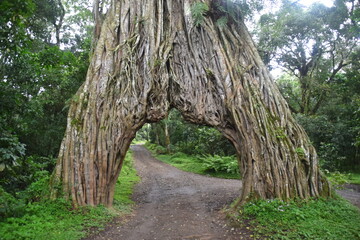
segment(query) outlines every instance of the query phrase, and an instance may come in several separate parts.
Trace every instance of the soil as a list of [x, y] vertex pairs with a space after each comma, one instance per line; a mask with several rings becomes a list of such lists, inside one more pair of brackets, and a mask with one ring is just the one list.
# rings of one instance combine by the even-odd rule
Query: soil
[[[114, 239], [123, 240], [230, 240], [251, 239], [252, 232], [245, 226], [241, 228], [232, 226], [226, 218], [222, 210], [234, 201], [239, 196], [242, 184], [240, 180], [233, 180], [214, 178], [181, 171], [154, 158], [146, 148], [140, 145], [132, 146], [135, 163], [135, 167], [142, 180], [135, 188], [133, 196], [136, 206], [134, 213], [126, 219], [118, 219], [108, 225], [104, 231], [88, 238], [85, 240], [110, 240]], [[360, 192], [346, 189], [337, 191], [347, 199], [360, 208]]]

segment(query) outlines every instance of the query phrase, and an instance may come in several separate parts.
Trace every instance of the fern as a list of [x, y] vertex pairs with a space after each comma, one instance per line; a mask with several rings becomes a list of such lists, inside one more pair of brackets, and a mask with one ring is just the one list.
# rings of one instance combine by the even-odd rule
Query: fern
[[228, 17], [224, 16], [220, 18], [216, 21], [217, 26], [221, 28], [225, 27], [227, 25], [228, 21]]
[[194, 25], [197, 26], [198, 26], [204, 21], [204, 17], [209, 10], [209, 6], [205, 3], [201, 2], [195, 2], [191, 7], [191, 11], [192, 17], [194, 21]]
[[232, 174], [239, 173], [239, 169], [237, 159], [233, 156], [223, 156], [213, 155], [215, 156], [208, 155], [204, 155], [206, 156], [200, 158], [206, 171], [221, 172], [231, 173]]

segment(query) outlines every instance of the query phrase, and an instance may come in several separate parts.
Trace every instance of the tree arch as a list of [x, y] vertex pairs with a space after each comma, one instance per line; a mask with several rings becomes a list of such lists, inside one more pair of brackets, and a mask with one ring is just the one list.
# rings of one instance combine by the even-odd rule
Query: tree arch
[[[281, 96], [260, 57], [248, 32], [239, 15], [229, 13], [234, 5], [225, 0], [201, 0], [208, 7], [198, 16], [194, 16], [191, 9], [200, 1], [188, 0], [114, 0], [99, 30], [100, 32], [85, 82], [74, 98], [69, 111], [67, 129], [61, 148], [52, 183], [60, 183], [64, 194], [77, 205], [112, 205], [114, 187], [122, 166], [123, 159], [136, 132], [147, 122], [155, 122], [163, 119], [171, 108], [177, 108], [188, 122], [212, 126], [221, 131], [234, 145], [238, 154], [243, 178], [243, 189], [239, 199], [240, 204], [250, 197], [261, 198], [279, 198], [284, 199], [326, 196], [330, 194], [328, 182], [320, 173], [316, 152], [304, 131], [294, 120], [285, 101]], [[58, 192], [53, 190], [54, 196]]]

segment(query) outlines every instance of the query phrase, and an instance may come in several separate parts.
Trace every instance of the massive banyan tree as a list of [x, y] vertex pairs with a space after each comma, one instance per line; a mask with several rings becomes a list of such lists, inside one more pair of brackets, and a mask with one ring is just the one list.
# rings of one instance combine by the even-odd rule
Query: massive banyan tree
[[[217, 129], [232, 142], [236, 150], [243, 179], [243, 185], [238, 204], [244, 203], [250, 198], [272, 199], [277, 198], [285, 200], [295, 198], [305, 199], [310, 197], [329, 196], [330, 192], [328, 183], [319, 170], [317, 155], [306, 134], [293, 118], [286, 103], [270, 76], [269, 72], [261, 59], [242, 19], [241, 13], [231, 1], [220, 0], [112, 0], [111, 5], [104, 19], [98, 18], [96, 28], [97, 42], [85, 82], [74, 97], [69, 111], [67, 128], [53, 176], [53, 196], [58, 195], [57, 184], [68, 199], [70, 197], [75, 205], [112, 205], [115, 185], [122, 167], [124, 157], [135, 134], [146, 123], [156, 122], [166, 117], [171, 108], [177, 108], [186, 120], [192, 123], [211, 126]], [[200, 14], [193, 13], [201, 9]]]

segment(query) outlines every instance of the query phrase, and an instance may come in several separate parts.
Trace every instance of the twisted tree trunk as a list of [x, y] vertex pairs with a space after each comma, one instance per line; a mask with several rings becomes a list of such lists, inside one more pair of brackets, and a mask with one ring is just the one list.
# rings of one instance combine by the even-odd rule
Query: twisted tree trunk
[[[67, 129], [55, 171], [53, 184], [60, 183], [64, 194], [78, 205], [112, 205], [114, 189], [126, 152], [137, 131], [147, 122], [156, 122], [166, 117], [170, 108], [177, 108], [187, 121], [212, 126], [220, 130], [234, 145], [239, 157], [239, 163], [243, 177], [243, 189], [239, 199], [239, 203], [246, 201], [248, 197], [263, 198], [279, 198], [284, 199], [326, 196], [330, 194], [328, 183], [320, 174], [316, 153], [304, 131], [294, 120], [285, 101], [281, 96], [260, 58], [252, 40], [239, 15], [228, 13], [235, 7], [225, 0], [202, 0], [209, 8], [202, 19], [194, 19], [191, 13], [195, 0], [113, 0], [112, 5], [101, 27], [101, 32], [85, 82], [74, 99], [69, 112]], [[195, 27], [194, 20], [201, 23]]]

